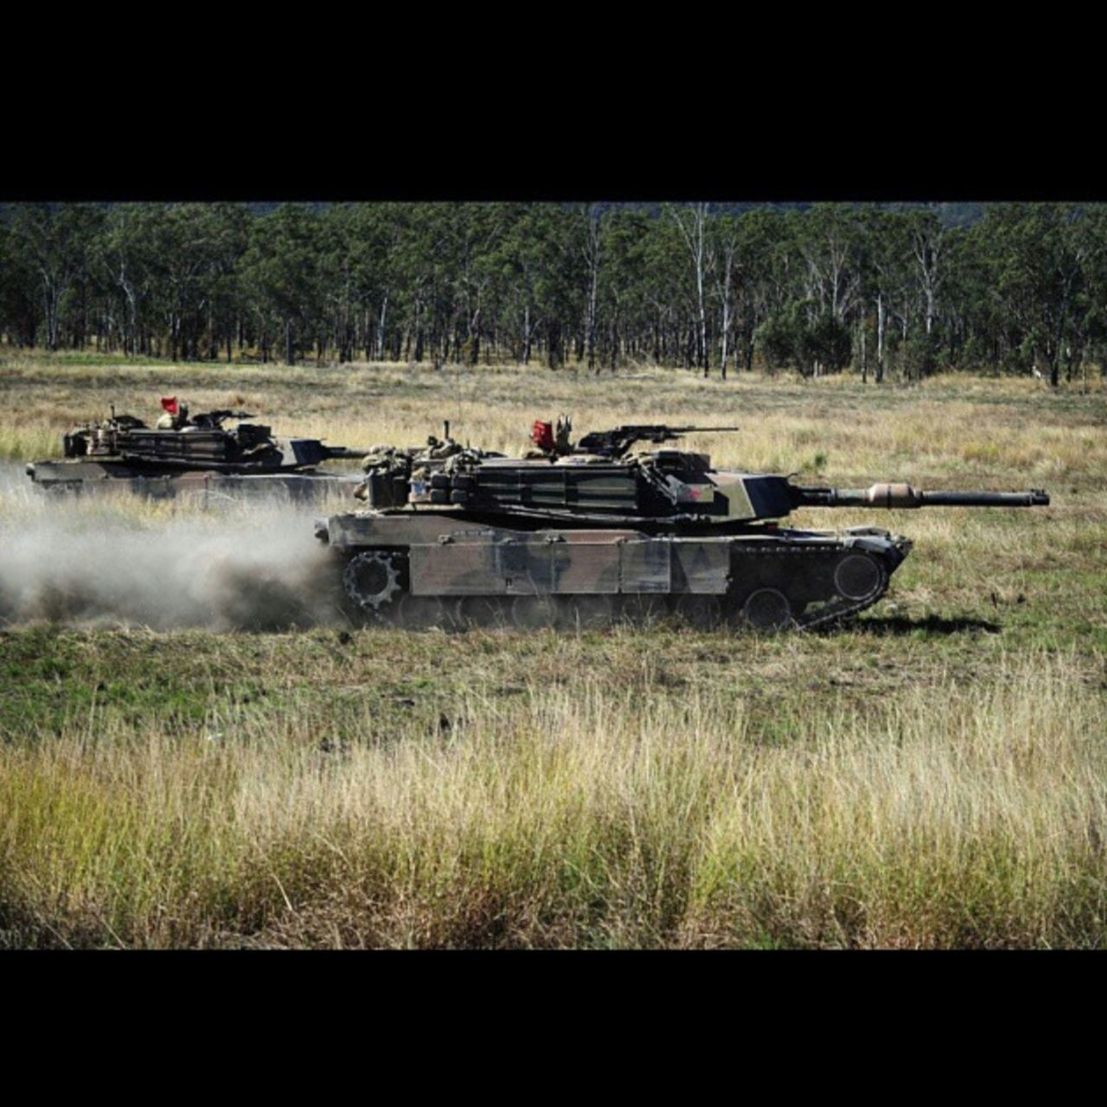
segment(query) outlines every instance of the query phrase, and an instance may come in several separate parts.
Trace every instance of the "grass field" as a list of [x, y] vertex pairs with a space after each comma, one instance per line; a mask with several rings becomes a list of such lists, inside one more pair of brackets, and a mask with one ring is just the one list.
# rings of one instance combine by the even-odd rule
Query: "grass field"
[[[721, 466], [803, 473], [804, 479], [851, 486], [891, 477], [934, 488], [1047, 488], [1049, 509], [798, 513], [801, 526], [878, 525], [911, 536], [916, 546], [881, 603], [840, 631], [774, 636], [620, 626], [584, 633], [359, 629], [309, 603], [288, 608], [276, 631], [241, 632], [224, 615], [259, 576], [291, 563], [290, 596], [310, 585], [311, 513], [200, 510], [185, 502], [40, 500], [17, 474], [0, 481], [0, 946], [275, 946], [1018, 947], [1107, 946], [1107, 392], [1051, 391], [1029, 381], [938, 377], [917, 388], [740, 376], [726, 383], [651, 368], [615, 377], [511, 368], [153, 366], [11, 354], [0, 357], [0, 456], [13, 462], [51, 455], [70, 423], [117, 408], [153, 420], [159, 395], [186, 397], [193, 408], [244, 406], [279, 431], [320, 435], [337, 444], [416, 443], [450, 419], [457, 438], [516, 453], [533, 419], [571, 411], [579, 431], [628, 422], [740, 424], [740, 434], [689, 436]], [[95, 579], [99, 593], [74, 601], [79, 580]]]

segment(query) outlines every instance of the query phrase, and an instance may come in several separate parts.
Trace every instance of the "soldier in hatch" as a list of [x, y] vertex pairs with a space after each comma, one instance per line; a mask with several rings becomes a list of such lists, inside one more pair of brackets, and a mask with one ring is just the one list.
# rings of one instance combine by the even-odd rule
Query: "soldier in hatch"
[[162, 405], [165, 410], [162, 416], [157, 420], [156, 429], [163, 430], [180, 430], [190, 425], [188, 404], [184, 401], [178, 404], [174, 398], [172, 401], [163, 400]]
[[428, 459], [435, 460], [442, 460], [460, 452], [463, 448], [451, 438], [447, 438], [443, 441], [432, 435], [427, 438], [427, 447], [423, 456]]
[[531, 460], [546, 458], [553, 460], [573, 453], [574, 448], [570, 440], [570, 436], [572, 425], [570, 416], [558, 416], [556, 427], [545, 421], [537, 420], [533, 423], [530, 438], [531, 445], [524, 454], [524, 459]]

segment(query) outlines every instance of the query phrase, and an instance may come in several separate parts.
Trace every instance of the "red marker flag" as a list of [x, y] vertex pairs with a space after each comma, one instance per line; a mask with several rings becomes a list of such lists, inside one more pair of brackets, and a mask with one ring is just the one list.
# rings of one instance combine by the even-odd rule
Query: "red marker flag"
[[178, 405], [176, 397], [163, 397], [160, 402], [164, 410], [171, 415], [176, 415], [178, 412]]
[[531, 439], [538, 448], [545, 450], [553, 450], [555, 446], [552, 425], [548, 422], [537, 420], [532, 424]]

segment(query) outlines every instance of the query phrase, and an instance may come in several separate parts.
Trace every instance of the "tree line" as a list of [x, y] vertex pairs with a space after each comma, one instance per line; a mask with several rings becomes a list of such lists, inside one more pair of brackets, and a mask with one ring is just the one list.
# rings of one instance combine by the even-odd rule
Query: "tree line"
[[733, 209], [702, 203], [640, 208], [625, 204], [429, 203], [286, 204], [267, 212], [231, 203], [10, 204], [0, 207], [0, 340], [10, 346], [103, 351], [180, 360], [382, 360], [471, 364], [505, 362], [584, 366], [598, 372], [646, 362], [721, 375], [757, 367], [816, 375], [851, 370], [878, 383], [891, 374], [915, 381], [939, 370], [1034, 373], [1056, 384], [1104, 361], [1107, 327], [1107, 205], [993, 204], [968, 226], [949, 225], [934, 206], [819, 204], [800, 210]]

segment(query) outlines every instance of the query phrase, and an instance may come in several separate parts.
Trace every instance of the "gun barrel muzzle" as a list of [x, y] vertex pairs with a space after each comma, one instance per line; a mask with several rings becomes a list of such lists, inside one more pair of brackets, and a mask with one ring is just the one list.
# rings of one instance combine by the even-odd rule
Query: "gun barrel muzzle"
[[926, 491], [918, 493], [921, 498], [921, 506], [998, 506], [1013, 507], [1048, 506], [1051, 500], [1045, 490], [1031, 490], [1023, 492], [984, 492]]

